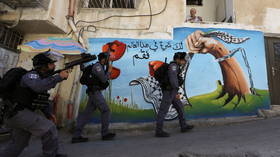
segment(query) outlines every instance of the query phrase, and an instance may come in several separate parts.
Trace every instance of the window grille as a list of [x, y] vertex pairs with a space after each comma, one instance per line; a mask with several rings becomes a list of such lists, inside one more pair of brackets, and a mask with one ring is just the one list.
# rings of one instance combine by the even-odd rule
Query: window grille
[[135, 8], [136, 0], [82, 0], [83, 5], [82, 3], [83, 8], [118, 8], [131, 9]]
[[17, 51], [17, 46], [20, 45], [23, 39], [23, 36], [18, 32], [14, 30], [6, 28], [5, 26], [0, 26], [0, 47], [2, 47], [15, 51]]
[[197, 5], [202, 6], [203, 5], [202, 1], [204, 0], [186, 0], [188, 6], [189, 5]]

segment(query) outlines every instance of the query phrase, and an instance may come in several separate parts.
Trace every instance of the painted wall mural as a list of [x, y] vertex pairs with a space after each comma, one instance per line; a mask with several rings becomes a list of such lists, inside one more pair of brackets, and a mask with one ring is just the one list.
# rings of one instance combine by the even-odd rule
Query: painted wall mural
[[[100, 52], [111, 51], [111, 56], [110, 60], [113, 62], [114, 70], [110, 87], [103, 93], [111, 108], [112, 112], [112, 121], [117, 122], [134, 122], [153, 121], [160, 105], [162, 93], [158, 83], [153, 76], [155, 70], [165, 62], [170, 62], [176, 52], [188, 52], [188, 63], [182, 69], [180, 75], [186, 80], [179, 90], [180, 98], [185, 106], [186, 115], [188, 119], [232, 116], [255, 115], [260, 108], [269, 108], [270, 101], [269, 97], [265, 57], [263, 32], [231, 29], [180, 28], [174, 28], [174, 40], [151, 39], [95, 38], [89, 38], [90, 52], [96, 54]], [[171, 120], [177, 118], [177, 112], [171, 106], [165, 120]], [[87, 99], [85, 92], [86, 87], [83, 87], [81, 103], [81, 110], [85, 107]], [[99, 113], [95, 113], [94, 121], [99, 120]]]

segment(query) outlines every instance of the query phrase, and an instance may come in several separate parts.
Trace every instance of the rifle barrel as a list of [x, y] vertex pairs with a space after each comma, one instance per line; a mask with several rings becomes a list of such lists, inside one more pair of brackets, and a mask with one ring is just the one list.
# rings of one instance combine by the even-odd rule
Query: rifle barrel
[[95, 60], [97, 57], [94, 55], [90, 55], [88, 54], [85, 56], [82, 55], [82, 58], [77, 60], [75, 60], [71, 62], [65, 64], [65, 68], [63, 69], [57, 70], [53, 73], [55, 74], [60, 73], [60, 72], [71, 68], [75, 66], [79, 65]]

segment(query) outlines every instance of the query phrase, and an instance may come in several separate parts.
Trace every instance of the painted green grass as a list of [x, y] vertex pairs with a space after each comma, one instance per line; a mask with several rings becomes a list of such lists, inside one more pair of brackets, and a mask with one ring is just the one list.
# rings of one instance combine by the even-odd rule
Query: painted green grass
[[269, 92], [266, 90], [260, 90], [256, 89], [257, 95], [255, 95], [249, 94], [245, 96], [245, 99], [241, 99], [240, 103], [239, 101], [238, 103], [238, 96], [234, 97], [232, 101], [225, 105], [224, 104], [228, 96], [227, 94], [222, 97], [218, 99], [217, 99], [220, 94], [221, 94], [222, 90], [222, 86], [218, 82], [217, 88], [216, 90], [210, 93], [202, 95], [196, 96], [190, 98], [190, 101], [193, 106], [191, 107], [185, 107], [185, 111], [186, 111], [189, 117], [211, 117], [215, 116], [232, 115], [238, 115], [255, 114], [257, 110], [257, 109], [261, 108], [268, 107], [270, 103], [269, 98]]
[[[154, 120], [154, 113], [153, 109], [139, 109], [136, 104], [129, 106], [123, 104], [119, 104], [114, 101], [110, 103], [108, 103], [110, 107], [112, 113], [111, 117], [112, 121], [119, 122], [131, 122], [140, 121], [138, 122], [150, 121]], [[80, 107], [80, 111], [82, 111], [84, 110], [87, 103], [87, 96], [81, 103]], [[97, 111], [94, 113], [94, 118], [96, 121], [100, 120], [100, 113], [101, 112]]]
[[110, 103], [110, 107], [112, 112], [112, 119], [115, 121], [150, 121], [154, 119], [154, 113], [153, 109], [142, 109], [132, 108], [125, 106], [119, 105], [121, 104]]
[[[257, 109], [261, 108], [268, 107], [270, 103], [268, 90], [260, 90], [256, 89], [257, 95], [249, 94], [245, 96], [245, 101], [243, 98], [238, 104], [238, 98], [234, 96], [233, 100], [224, 106], [225, 101], [228, 97], [228, 94], [218, 99], [216, 98], [221, 94], [222, 90], [222, 85], [218, 84], [216, 90], [210, 93], [192, 97], [189, 99], [193, 107], [185, 106], [185, 111], [188, 118], [200, 118], [219, 117], [239, 115], [252, 115], [257, 113]], [[137, 104], [130, 105], [117, 103], [114, 99], [109, 105], [112, 113], [112, 121], [117, 122], [133, 122], [154, 121], [155, 117], [153, 109], [140, 109]], [[80, 107], [80, 111], [83, 111], [86, 105], [87, 101], [87, 97], [85, 97], [81, 103]], [[94, 121], [100, 121], [100, 114], [98, 110], [94, 114]]]

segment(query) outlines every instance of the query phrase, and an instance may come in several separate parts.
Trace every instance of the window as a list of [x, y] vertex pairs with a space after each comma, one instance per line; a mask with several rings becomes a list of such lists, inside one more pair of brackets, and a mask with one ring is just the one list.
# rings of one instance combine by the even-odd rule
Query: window
[[202, 0], [187, 0], [186, 11], [186, 17], [185, 22], [197, 23], [206, 22], [204, 23], [213, 22], [219, 22], [233, 23], [235, 20], [233, 6], [233, 0], [206, 0], [202, 2]]
[[22, 39], [23, 41], [23, 36], [18, 32], [14, 30], [6, 28], [5, 26], [0, 26], [0, 47], [2, 47], [15, 51], [17, 51], [17, 47], [20, 43], [21, 45]]
[[187, 1], [187, 5], [197, 5], [202, 6], [203, 4], [202, 5], [202, 0], [185, 0]]
[[86, 8], [125, 8], [129, 9], [131, 8], [135, 8], [136, 0], [83, 0], [83, 7]]

